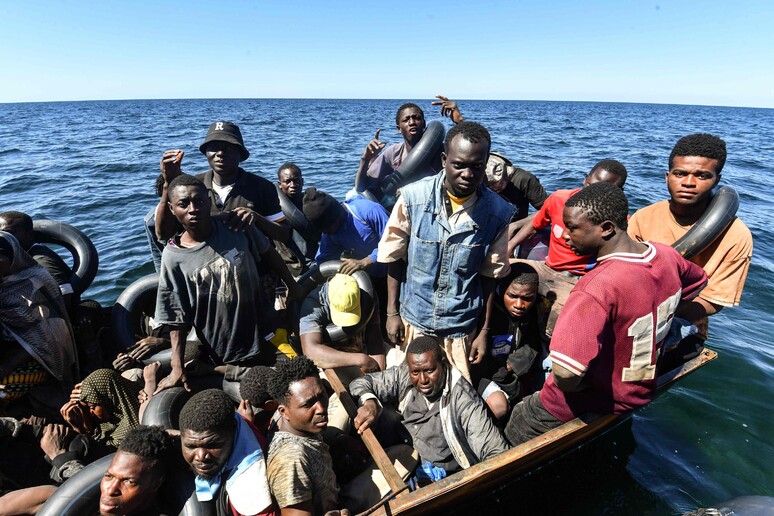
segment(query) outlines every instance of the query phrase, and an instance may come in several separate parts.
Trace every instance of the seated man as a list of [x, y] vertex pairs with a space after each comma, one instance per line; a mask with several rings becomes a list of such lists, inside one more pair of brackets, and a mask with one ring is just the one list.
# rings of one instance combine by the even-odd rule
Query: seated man
[[198, 393], [188, 400], [181, 410], [179, 420], [182, 455], [195, 474], [196, 496], [199, 502], [211, 502], [218, 516], [235, 516], [275, 513], [266, 477], [265, 451], [267, 444], [266, 437], [253, 425], [235, 412], [232, 400], [221, 390], [209, 389]]
[[550, 349], [553, 370], [541, 391], [522, 400], [514, 409], [505, 430], [509, 442], [515, 446], [586, 413], [621, 414], [646, 404], [654, 397], [656, 386], [656, 361], [679, 303], [694, 298], [706, 283], [706, 276], [701, 268], [681, 257], [673, 248], [660, 244], [638, 243], [627, 235], [628, 202], [622, 190], [614, 185], [602, 182], [587, 186], [568, 200], [563, 211], [564, 235], [568, 246], [578, 254], [595, 257], [597, 266], [581, 278], [570, 294], [557, 323]]
[[[670, 198], [638, 210], [631, 218], [628, 229], [629, 235], [637, 240], [673, 244], [688, 232], [705, 212], [712, 197], [712, 189], [718, 185], [726, 158], [726, 146], [724, 141], [715, 136], [707, 134], [694, 134], [682, 138], [676, 143], [669, 157], [669, 169], [665, 175]], [[735, 306], [739, 304], [750, 263], [753, 249], [752, 235], [741, 219], [735, 218], [730, 226], [710, 246], [689, 260], [703, 268], [709, 279], [708, 285], [692, 302], [680, 307], [676, 315], [698, 325], [700, 337], [707, 340], [707, 317], [719, 312], [723, 307]]]
[[[378, 199], [383, 196], [382, 183], [386, 177], [396, 171], [422, 137], [426, 128], [426, 124], [423, 110], [414, 103], [405, 103], [398, 108], [395, 119], [396, 129], [403, 136], [403, 141], [385, 148], [386, 143], [379, 141], [380, 129], [376, 131], [374, 139], [369, 142], [361, 158], [355, 181], [355, 188], [358, 193], [368, 190]], [[439, 95], [432, 105], [441, 105], [441, 115], [450, 116], [455, 125], [463, 120], [456, 103], [444, 97]], [[440, 153], [435, 157], [424, 174], [414, 176], [415, 180], [438, 173], [442, 168]]]
[[54, 250], [42, 244], [38, 244], [34, 242], [33, 222], [31, 217], [24, 213], [16, 211], [8, 211], [0, 214], [0, 231], [5, 231], [15, 236], [24, 250], [40, 265], [49, 272], [59, 286], [61, 292], [68, 311], [72, 316], [75, 295], [70, 281], [72, 274], [72, 270]]
[[275, 348], [266, 342], [277, 327], [266, 314], [273, 311], [273, 306], [263, 306], [260, 301], [258, 264], [262, 259], [284, 280], [294, 298], [298, 295], [298, 286], [280, 257], [263, 234], [253, 227], [249, 228], [250, 236], [242, 232], [229, 231], [224, 222], [210, 216], [208, 193], [203, 183], [192, 176], [180, 175], [169, 186], [169, 207], [185, 230], [164, 248], [157, 298], [155, 322], [169, 326], [172, 351], [171, 373], [158, 384], [157, 391], [182, 383], [187, 386], [183, 369], [184, 341], [191, 327], [195, 328], [200, 342], [205, 346], [214, 365], [230, 364], [248, 366], [263, 361], [273, 362]]
[[[291, 360], [280, 363], [270, 383], [270, 393], [278, 404], [278, 430], [273, 436], [269, 450], [268, 469], [268, 478], [272, 493], [283, 514], [302, 515], [321, 515], [341, 507], [344, 498], [349, 509], [355, 512], [364, 511], [388, 492], [386, 482], [373, 464], [341, 490], [353, 496], [341, 496], [329, 447], [323, 441], [322, 434], [328, 426], [328, 398], [316, 367], [308, 358], [301, 356]], [[405, 477], [416, 464], [408, 447], [399, 445], [387, 451], [399, 473]]]
[[333, 342], [325, 329], [332, 323], [343, 328], [353, 327], [361, 322], [361, 308], [360, 289], [357, 281], [351, 276], [339, 273], [326, 282], [313, 290], [302, 304], [299, 331], [303, 354], [313, 360], [319, 368], [329, 368], [355, 366], [366, 372], [384, 369], [385, 363], [385, 350], [379, 327], [379, 317], [378, 302], [375, 301], [374, 311], [363, 328], [349, 338], [339, 342]]
[[[564, 228], [562, 217], [563, 209], [567, 200], [582, 189], [578, 188], [571, 190], [559, 190], [550, 195], [533, 219], [531, 224], [525, 224], [509, 242], [509, 251], [536, 234], [537, 230], [551, 227], [549, 250], [545, 262], [529, 261], [541, 277], [539, 294], [550, 302], [550, 312], [544, 316], [546, 325], [545, 334], [550, 339], [558, 316], [566, 300], [569, 293], [580, 278], [595, 266], [595, 256], [580, 255], [568, 247], [563, 236]], [[627, 176], [626, 168], [619, 161], [607, 159], [597, 163], [585, 177], [583, 187], [599, 182], [612, 183], [623, 189]]]
[[[304, 179], [300, 168], [294, 163], [287, 162], [280, 166], [277, 173], [278, 177], [277, 185], [299, 211], [303, 212]], [[285, 214], [291, 227], [291, 237], [292, 241], [295, 246], [294, 252], [297, 250], [307, 265], [314, 261], [319, 245], [320, 233], [310, 227], [300, 228], [295, 227], [293, 221]], [[289, 241], [288, 247], [292, 247]]]
[[430, 337], [418, 337], [407, 346], [405, 362], [399, 366], [390, 368], [383, 372], [370, 373], [352, 381], [349, 388], [352, 395], [361, 404], [353, 425], [361, 433], [379, 419], [383, 406], [388, 404], [398, 407], [403, 419], [402, 424], [407, 429], [422, 460], [429, 463], [441, 477], [471, 466], [506, 451], [509, 446], [488, 415], [482, 399], [466, 379], [448, 363], [437, 341]]
[[117, 450], [100, 484], [100, 516], [113, 515], [136, 516], [161, 514], [160, 491], [168, 470], [174, 462], [174, 444], [170, 435], [159, 426], [139, 426], [128, 433]]

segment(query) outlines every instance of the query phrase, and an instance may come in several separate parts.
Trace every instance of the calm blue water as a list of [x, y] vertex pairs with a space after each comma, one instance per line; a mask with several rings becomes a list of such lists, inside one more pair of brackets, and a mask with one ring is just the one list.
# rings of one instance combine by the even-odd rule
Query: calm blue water
[[[691, 106], [558, 102], [462, 101], [463, 115], [490, 128], [494, 148], [538, 176], [548, 191], [578, 186], [591, 165], [603, 158], [616, 158], [626, 165], [630, 174], [626, 189], [632, 210], [667, 197], [663, 176], [671, 147], [680, 136], [695, 132], [710, 132], [726, 139], [730, 155], [722, 179], [740, 192], [741, 204], [739, 215], [753, 232], [755, 252], [741, 307], [727, 309], [712, 319], [711, 344], [721, 357], [636, 415], [631, 426], [615, 431], [516, 485], [507, 486], [484, 502], [492, 504], [495, 513], [529, 507], [533, 512], [591, 514], [672, 514], [746, 494], [774, 495], [774, 324], [771, 313], [774, 245], [770, 230], [772, 156], [774, 152], [774, 110]], [[252, 155], [243, 168], [273, 180], [279, 164], [292, 159], [303, 169], [307, 186], [318, 186], [341, 198], [352, 185], [360, 154], [378, 127], [384, 140], [394, 144], [400, 137], [394, 128], [394, 112], [401, 100], [168, 100], [99, 102], [0, 104], [0, 211], [17, 208], [34, 216], [66, 221], [88, 234], [100, 252], [100, 270], [87, 295], [109, 305], [130, 282], [152, 270], [141, 219], [155, 203], [153, 184], [162, 150], [179, 147], [187, 152], [182, 166], [187, 173], [204, 172], [207, 162], [197, 149], [210, 122], [221, 118], [238, 122]], [[429, 120], [438, 118], [428, 100], [420, 100]]]

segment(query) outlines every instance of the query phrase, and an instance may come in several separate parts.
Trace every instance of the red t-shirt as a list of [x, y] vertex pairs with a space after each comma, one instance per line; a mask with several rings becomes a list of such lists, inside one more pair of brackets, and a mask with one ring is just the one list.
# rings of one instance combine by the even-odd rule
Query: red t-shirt
[[590, 255], [578, 256], [568, 247], [562, 235], [565, 229], [563, 221], [563, 210], [568, 199], [581, 189], [577, 188], [572, 190], [559, 190], [550, 195], [535, 216], [532, 222], [534, 229], [539, 230], [551, 226], [550, 241], [546, 264], [553, 269], [561, 271], [570, 271], [578, 275], [582, 275], [593, 268], [596, 262], [595, 257]]
[[643, 254], [616, 253], [598, 259], [597, 266], [580, 280], [571, 293], [559, 317], [551, 339], [550, 356], [553, 362], [583, 377], [583, 382], [589, 388], [578, 392], [563, 392], [556, 385], [552, 374], [539, 394], [544, 407], [559, 420], [566, 422], [587, 412], [620, 414], [646, 404], [652, 399], [656, 384], [656, 359], [670, 326], [674, 312], [681, 300], [693, 298], [706, 285], [707, 277], [700, 267], [684, 259], [673, 248], [660, 244], [649, 244]]

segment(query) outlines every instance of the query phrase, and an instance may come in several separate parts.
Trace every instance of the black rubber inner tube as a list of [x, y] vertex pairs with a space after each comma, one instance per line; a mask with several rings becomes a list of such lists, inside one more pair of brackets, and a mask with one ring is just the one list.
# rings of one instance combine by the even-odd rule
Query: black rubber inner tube
[[97, 250], [92, 242], [83, 232], [68, 224], [61, 222], [49, 220], [34, 220], [33, 224], [34, 238], [37, 243], [61, 245], [71, 253], [73, 261], [72, 272], [70, 283], [74, 291], [78, 295], [82, 294], [91, 284], [97, 273], [99, 262]]
[[426, 128], [420, 140], [413, 148], [397, 170], [385, 178], [382, 185], [382, 190], [386, 196], [394, 196], [400, 187], [413, 181], [415, 176], [426, 172], [432, 161], [442, 149], [445, 129], [441, 122], [433, 121]]
[[318, 241], [320, 237], [319, 233], [313, 225], [308, 220], [303, 213], [292, 201], [279, 186], [275, 184], [280, 205], [282, 211], [292, 228], [298, 232], [305, 240], [312, 241]]
[[[374, 310], [375, 294], [372, 282], [367, 273], [361, 270], [351, 274], [360, 288], [361, 316], [360, 321], [357, 325], [343, 328], [332, 323], [325, 328], [331, 341], [337, 342], [351, 337], [367, 324]], [[313, 266], [297, 280], [307, 295], [317, 286], [322, 284], [337, 273], [342, 263], [342, 260], [330, 260], [318, 266]]]
[[[110, 454], [88, 465], [60, 486], [45, 503], [37, 514], [41, 516], [79, 516], [99, 513], [100, 484], [105, 472], [113, 459], [114, 454]], [[178, 514], [182, 516], [214, 516], [215, 511], [211, 504], [201, 504], [195, 497], [193, 476], [190, 472], [173, 467], [159, 493], [163, 498], [164, 509], [170, 514]]]
[[716, 191], [704, 213], [685, 235], [672, 245], [684, 258], [690, 259], [700, 253], [708, 247], [728, 228], [735, 218], [739, 205], [739, 196], [735, 189], [729, 186], [723, 186]]
[[112, 309], [111, 322], [114, 339], [115, 352], [124, 352], [136, 343], [138, 335], [142, 335], [143, 319], [146, 313], [151, 315], [155, 308], [159, 277], [157, 273], [152, 273], [137, 280], [128, 286], [117, 299]]
[[179, 429], [179, 415], [183, 406], [192, 395], [182, 387], [173, 387], [162, 391], [152, 396], [147, 405], [143, 413], [141, 424], [151, 426], [156, 425], [161, 426], [165, 429]]

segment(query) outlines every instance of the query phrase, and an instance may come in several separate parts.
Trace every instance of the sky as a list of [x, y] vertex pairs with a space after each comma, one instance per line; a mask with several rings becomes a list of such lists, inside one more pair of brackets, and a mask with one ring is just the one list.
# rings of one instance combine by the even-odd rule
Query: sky
[[417, 99], [442, 94], [457, 99], [558, 100], [694, 104], [774, 108], [774, 0], [537, 1], [369, 1], [227, 0], [211, 1], [127, 0], [121, 1], [7, 0], [0, 2], [0, 103], [36, 101], [188, 98], [342, 98]]

